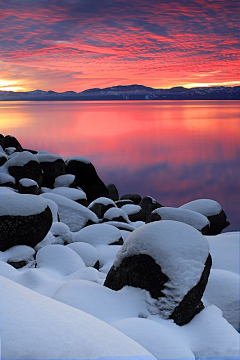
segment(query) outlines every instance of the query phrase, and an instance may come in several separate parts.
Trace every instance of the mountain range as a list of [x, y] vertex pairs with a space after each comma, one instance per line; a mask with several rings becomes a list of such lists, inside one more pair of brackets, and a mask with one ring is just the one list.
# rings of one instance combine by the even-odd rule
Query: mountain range
[[134, 85], [130, 85], [124, 86], [120, 85], [101, 89], [97, 88], [88, 89], [78, 93], [73, 91], [58, 92], [50, 91], [37, 90], [25, 92], [0, 91], [0, 101], [83, 101], [106, 100], [240, 100], [240, 86], [231, 87], [221, 86], [187, 88], [181, 87], [174, 87], [170, 89], [157, 89], [136, 84]]

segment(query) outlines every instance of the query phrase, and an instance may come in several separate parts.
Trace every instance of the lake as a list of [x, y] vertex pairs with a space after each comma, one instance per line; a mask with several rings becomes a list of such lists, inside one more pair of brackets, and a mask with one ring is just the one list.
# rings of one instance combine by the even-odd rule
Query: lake
[[240, 107], [238, 101], [114, 101], [110, 102], [0, 102], [0, 133], [14, 135], [25, 148], [42, 149], [61, 155], [65, 158], [75, 155], [87, 156], [93, 163], [99, 175], [106, 184], [115, 183], [121, 195], [128, 193], [138, 193], [143, 196], [150, 195], [165, 206], [179, 206], [188, 201], [199, 198], [210, 198], [219, 202], [227, 214], [231, 225], [225, 230], [240, 230]]

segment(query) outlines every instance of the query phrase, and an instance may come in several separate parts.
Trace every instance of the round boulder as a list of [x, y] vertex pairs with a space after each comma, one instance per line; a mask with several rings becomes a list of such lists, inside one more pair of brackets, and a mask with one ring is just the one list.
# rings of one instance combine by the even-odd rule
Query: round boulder
[[102, 219], [106, 211], [111, 208], [116, 207], [114, 201], [108, 198], [102, 197], [95, 199], [94, 201], [89, 204], [88, 208], [92, 211], [97, 215], [99, 219]]
[[109, 198], [113, 200], [113, 201], [117, 201], [119, 198], [119, 194], [117, 189], [115, 185], [116, 184], [109, 184], [108, 183], [107, 188], [109, 192]]
[[19, 193], [22, 194], [27, 194], [38, 195], [39, 193], [39, 187], [36, 181], [35, 181], [31, 179], [24, 178], [19, 180]]
[[166, 319], [173, 319], [176, 324], [183, 325], [189, 322], [197, 313], [203, 309], [203, 304], [201, 299], [207, 283], [211, 265], [211, 257], [209, 253], [209, 244], [205, 237], [198, 231], [189, 225], [171, 220], [167, 221], [163, 221], [165, 220], [144, 225], [134, 231], [129, 235], [124, 244], [118, 252], [116, 258], [112, 267], [107, 275], [104, 285], [114, 290], [119, 290], [126, 286], [131, 286], [144, 289], [149, 292], [151, 300], [149, 300], [149, 311], [153, 314], [157, 314]]
[[156, 200], [149, 196], [143, 198], [142, 199], [139, 205], [140, 205], [143, 210], [145, 211], [147, 217], [148, 216], [156, 209], [162, 207], [162, 205], [156, 201]]
[[54, 184], [55, 180], [55, 178], [61, 175], [65, 175], [65, 163], [62, 157], [45, 152], [43, 153], [38, 153], [36, 156], [39, 162], [43, 172], [43, 186], [52, 188]]
[[65, 175], [61, 175], [55, 178], [54, 184], [54, 188], [61, 187], [77, 188], [77, 181], [75, 175], [69, 174], [63, 174]]
[[135, 205], [138, 205], [141, 201], [141, 196], [137, 194], [126, 194], [122, 196], [121, 195], [120, 200], [132, 200]]
[[140, 221], [146, 221], [146, 214], [144, 210], [138, 205], [134, 205], [128, 204], [130, 205], [124, 205], [121, 209], [127, 213], [129, 220], [133, 222]]
[[52, 213], [46, 201], [38, 196], [30, 195], [22, 195], [14, 193], [1, 194], [0, 209], [0, 252], [17, 245], [27, 245], [33, 248], [40, 242], [42, 241], [50, 229], [52, 224]]

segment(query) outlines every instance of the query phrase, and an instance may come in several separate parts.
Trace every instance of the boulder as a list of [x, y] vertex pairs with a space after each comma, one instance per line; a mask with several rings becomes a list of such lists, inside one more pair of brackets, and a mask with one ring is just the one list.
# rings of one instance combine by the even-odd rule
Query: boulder
[[0, 170], [0, 187], [8, 187], [15, 188], [16, 181], [15, 178], [7, 173], [4, 172]]
[[65, 175], [61, 175], [55, 178], [54, 184], [54, 188], [61, 187], [77, 188], [77, 181], [75, 175], [69, 174], [63, 174]]
[[24, 245], [19, 245], [11, 248], [1, 253], [1, 255], [0, 260], [6, 262], [17, 269], [25, 267], [29, 268], [30, 267], [34, 267], [35, 263], [35, 250], [32, 248], [28, 246]]
[[142, 221], [145, 222], [146, 220], [146, 214], [144, 210], [138, 205], [128, 204], [129, 205], [124, 205], [121, 209], [126, 212], [130, 221], [134, 222], [138, 221]]
[[38, 153], [36, 156], [39, 162], [43, 172], [43, 181], [42, 186], [53, 188], [55, 180], [58, 176], [66, 174], [65, 173], [65, 163], [62, 157], [48, 153], [44, 152], [45, 153]]
[[119, 208], [118, 208], [112, 207], [114, 208], [111, 208], [105, 212], [104, 216], [102, 221], [104, 222], [113, 221], [118, 221], [124, 223], [130, 223], [130, 221], [126, 212]]
[[52, 213], [46, 201], [38, 196], [30, 195], [22, 195], [14, 193], [1, 194], [0, 211], [0, 252], [17, 245], [27, 245], [33, 248], [40, 242], [42, 241], [50, 229], [52, 224]]
[[194, 211], [185, 209], [174, 208], [172, 207], [162, 207], [153, 211], [148, 217], [146, 221], [146, 223], [148, 223], [161, 220], [172, 220], [182, 222], [192, 226], [198, 230], [204, 235], [207, 235], [209, 231], [209, 227], [210, 223], [208, 219], [203, 215]]
[[52, 193], [58, 194], [74, 201], [82, 205], [87, 206], [87, 198], [85, 192], [79, 189], [64, 187], [58, 187], [51, 190], [51, 194]]
[[112, 226], [107, 224], [95, 224], [88, 226], [79, 231], [72, 234], [72, 241], [75, 242], [85, 242], [93, 246], [104, 245], [122, 245], [123, 241], [122, 236], [120, 230], [115, 227]]
[[162, 206], [162, 205], [156, 201], [156, 200], [149, 196], [143, 198], [142, 199], [139, 205], [141, 206], [141, 208], [145, 211], [147, 218], [155, 209], [163, 207]]
[[119, 194], [117, 189], [115, 185], [116, 184], [109, 184], [108, 183], [107, 188], [109, 192], [109, 198], [113, 200], [113, 201], [117, 201], [119, 198]]
[[37, 182], [31, 179], [24, 178], [19, 180], [19, 193], [22, 194], [27, 194], [38, 195], [40, 191]]
[[157, 314], [166, 319], [173, 319], [176, 324], [183, 325], [189, 322], [197, 313], [203, 309], [203, 304], [201, 300], [204, 291], [207, 284], [211, 266], [211, 259], [208, 242], [202, 234], [198, 231], [189, 225], [171, 220], [167, 221], [160, 221], [144, 225], [131, 233], [126, 240], [124, 244], [118, 252], [116, 258], [112, 267], [107, 275], [104, 285], [112, 289], [117, 291], [121, 289], [125, 286], [131, 286], [147, 290], [150, 296], [149, 305], [149, 311], [153, 314]]
[[127, 199], [125, 200], [120, 200], [116, 201], [116, 204], [118, 208], [120, 208], [125, 205], [132, 204], [134, 204], [132, 200]]
[[208, 230], [208, 235], [216, 235], [221, 233], [226, 227], [230, 225], [230, 224], [227, 219], [227, 217], [224, 211], [219, 203], [213, 200], [209, 199], [198, 199], [185, 204], [180, 207], [181, 209], [185, 209], [194, 211], [199, 213], [207, 217], [210, 223], [210, 226]]
[[94, 167], [91, 162], [87, 159], [83, 157], [78, 156], [68, 159], [66, 162], [66, 173], [75, 175], [77, 180], [77, 185], [87, 194], [87, 198], [89, 202], [94, 200], [99, 197], [108, 197], [109, 193], [107, 188], [103, 182], [99, 177]]
[[102, 219], [106, 211], [111, 208], [116, 207], [114, 201], [108, 198], [102, 197], [95, 199], [94, 201], [89, 204], [88, 208], [92, 211], [97, 215], [99, 219]]
[[23, 151], [7, 161], [3, 166], [8, 171], [10, 175], [14, 177], [18, 183], [20, 179], [24, 178], [28, 178], [34, 180], [38, 183], [40, 187], [42, 183], [42, 170], [40, 165], [35, 155], [31, 154], [30, 152], [24, 151]]
[[137, 194], [126, 194], [122, 196], [121, 195], [120, 200], [129, 200], [133, 201], [134, 204], [137, 205], [141, 202], [141, 196]]
[[2, 166], [8, 159], [7, 155], [3, 152], [0, 152], [0, 166]]
[[21, 144], [19, 142], [14, 136], [10, 135], [6, 135], [3, 140], [3, 146], [5, 149], [11, 147], [13, 147], [17, 149], [17, 151], [21, 151], [23, 150]]

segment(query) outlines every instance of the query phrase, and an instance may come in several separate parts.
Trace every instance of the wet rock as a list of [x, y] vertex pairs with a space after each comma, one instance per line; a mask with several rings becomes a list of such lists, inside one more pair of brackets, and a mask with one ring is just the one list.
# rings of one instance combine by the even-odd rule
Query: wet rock
[[74, 157], [67, 160], [66, 165], [66, 171], [68, 174], [72, 174], [76, 176], [77, 181], [77, 185], [87, 194], [87, 198], [89, 202], [91, 202], [96, 199], [100, 197], [108, 197], [109, 193], [107, 188], [103, 182], [99, 177], [94, 167], [91, 162], [87, 159], [83, 157]]
[[149, 310], [152, 314], [159, 315], [166, 319], [173, 319], [176, 324], [183, 325], [189, 322], [203, 307], [201, 299], [207, 283], [211, 265], [211, 257], [209, 253], [209, 246], [207, 241], [197, 230], [190, 226], [176, 221], [163, 221], [165, 220], [145, 225], [137, 229], [130, 234], [121, 248], [118, 252], [116, 258], [112, 267], [107, 275], [104, 285], [112, 289], [117, 291], [121, 289], [125, 286], [131, 286], [147, 290], [150, 294], [149, 305]]

